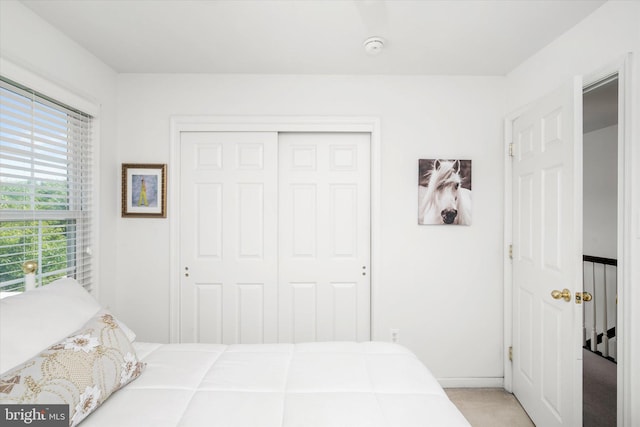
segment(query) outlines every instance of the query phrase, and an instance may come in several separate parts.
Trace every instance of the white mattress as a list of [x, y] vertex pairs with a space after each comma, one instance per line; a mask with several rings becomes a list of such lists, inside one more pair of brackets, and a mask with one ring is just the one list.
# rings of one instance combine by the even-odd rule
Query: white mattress
[[303, 427], [324, 426], [366, 427], [387, 426], [409, 427], [414, 426], [471, 427], [448, 398], [428, 369], [408, 350], [395, 344], [366, 342], [362, 343], [330, 343], [243, 345], [175, 344], [170, 345], [135, 343], [137, 354], [147, 365], [141, 376], [111, 397], [82, 423], [83, 427], [205, 426], [254, 427]]

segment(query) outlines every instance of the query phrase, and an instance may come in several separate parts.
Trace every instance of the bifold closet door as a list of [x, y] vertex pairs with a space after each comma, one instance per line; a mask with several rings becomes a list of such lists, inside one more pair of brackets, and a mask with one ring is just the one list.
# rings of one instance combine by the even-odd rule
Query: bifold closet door
[[279, 308], [279, 341], [286, 342], [349, 340], [370, 340], [370, 133], [280, 133], [279, 138], [279, 233], [278, 256]]
[[276, 132], [182, 132], [180, 139], [181, 148], [180, 175], [180, 254], [181, 258], [180, 323], [180, 342], [233, 343], [277, 342], [277, 190], [278, 138]]

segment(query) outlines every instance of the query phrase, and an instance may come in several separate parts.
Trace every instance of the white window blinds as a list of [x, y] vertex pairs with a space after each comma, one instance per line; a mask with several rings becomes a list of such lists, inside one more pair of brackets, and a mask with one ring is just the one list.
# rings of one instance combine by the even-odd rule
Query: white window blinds
[[24, 286], [23, 263], [29, 260], [37, 261], [36, 283], [42, 285], [64, 276], [75, 278], [89, 290], [92, 282], [91, 271], [91, 117], [8, 80], [0, 77], [0, 291], [22, 290]]

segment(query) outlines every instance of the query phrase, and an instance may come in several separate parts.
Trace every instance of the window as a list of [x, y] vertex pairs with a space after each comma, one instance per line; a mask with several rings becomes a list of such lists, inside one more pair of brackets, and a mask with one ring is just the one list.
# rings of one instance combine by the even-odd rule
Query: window
[[24, 289], [23, 262], [31, 260], [37, 261], [36, 283], [41, 286], [61, 277], [73, 277], [86, 288], [91, 288], [91, 123], [91, 117], [0, 76], [0, 291], [20, 291]]

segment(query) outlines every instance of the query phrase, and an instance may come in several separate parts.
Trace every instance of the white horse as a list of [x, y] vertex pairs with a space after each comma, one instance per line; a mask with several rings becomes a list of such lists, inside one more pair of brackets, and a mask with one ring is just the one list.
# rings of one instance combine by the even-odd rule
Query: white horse
[[432, 169], [426, 175], [428, 183], [426, 187], [419, 185], [419, 224], [450, 224], [471, 225], [471, 190], [461, 187], [462, 179], [460, 175], [460, 161], [434, 160]]

